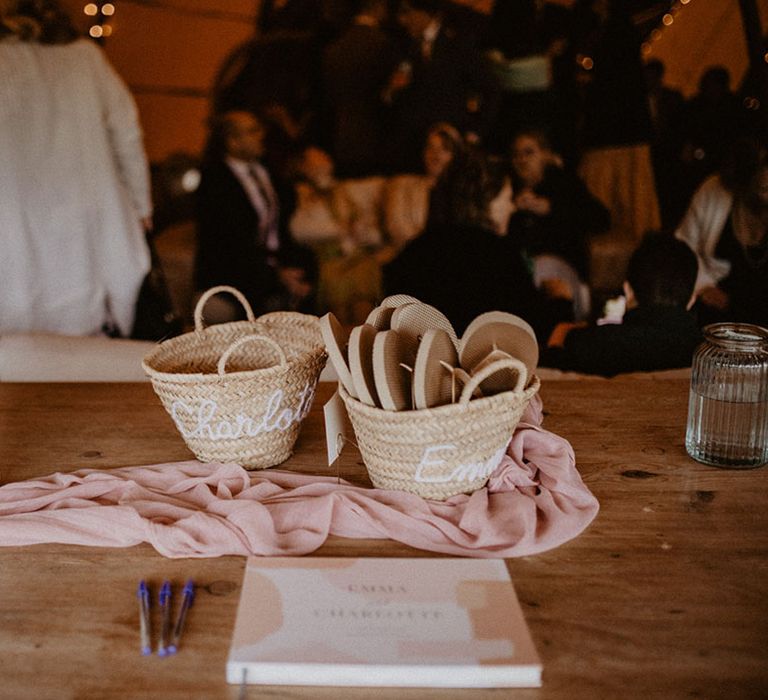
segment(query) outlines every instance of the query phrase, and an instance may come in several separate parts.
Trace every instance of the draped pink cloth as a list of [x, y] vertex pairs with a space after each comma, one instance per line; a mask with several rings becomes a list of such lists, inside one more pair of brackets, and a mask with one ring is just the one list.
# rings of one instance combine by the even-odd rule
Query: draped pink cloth
[[387, 538], [421, 549], [453, 555], [484, 557], [510, 557], [528, 555], [554, 548], [580, 534], [597, 515], [598, 503], [577, 472], [573, 450], [566, 440], [541, 428], [541, 402], [536, 396], [516, 430], [507, 452], [486, 486], [470, 495], [459, 495], [442, 502], [426, 500], [413, 494], [354, 486], [338, 479], [274, 470], [249, 472], [234, 464], [206, 464], [195, 461], [103, 470], [85, 469], [0, 486], [0, 545], [9, 546], [49, 543], [125, 547], [147, 542], [166, 557], [212, 557], [224, 555], [302, 555], [318, 549], [330, 535], [352, 538]]

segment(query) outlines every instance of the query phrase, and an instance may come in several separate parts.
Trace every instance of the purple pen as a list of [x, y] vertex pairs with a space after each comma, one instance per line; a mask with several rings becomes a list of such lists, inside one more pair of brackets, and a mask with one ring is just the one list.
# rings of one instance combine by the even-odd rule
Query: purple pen
[[137, 592], [139, 603], [140, 634], [142, 655], [151, 655], [150, 623], [149, 610], [150, 601], [148, 588], [145, 581], [141, 579]]
[[159, 603], [161, 610], [162, 618], [160, 639], [158, 649], [158, 655], [163, 657], [170, 653], [168, 647], [170, 631], [170, 616], [171, 588], [169, 580], [165, 580], [162, 585], [159, 595]]
[[187, 613], [189, 609], [192, 605], [194, 600], [195, 590], [193, 579], [188, 579], [183, 589], [182, 596], [182, 601], [174, 629], [172, 642], [168, 649], [168, 653], [175, 653], [178, 648], [179, 642], [185, 622]]

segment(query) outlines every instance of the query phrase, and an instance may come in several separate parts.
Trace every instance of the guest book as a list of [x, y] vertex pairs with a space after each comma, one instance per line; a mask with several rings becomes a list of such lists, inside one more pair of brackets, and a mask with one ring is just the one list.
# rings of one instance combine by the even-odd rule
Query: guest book
[[227, 682], [275, 685], [454, 687], [537, 687], [541, 685], [541, 665], [503, 559], [272, 558], [248, 558], [227, 666]]

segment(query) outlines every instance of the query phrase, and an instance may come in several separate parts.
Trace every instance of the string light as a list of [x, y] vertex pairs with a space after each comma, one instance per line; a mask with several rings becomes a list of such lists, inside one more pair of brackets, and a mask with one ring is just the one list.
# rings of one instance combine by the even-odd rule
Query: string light
[[664, 29], [671, 26], [674, 22], [676, 18], [682, 10], [682, 6], [688, 5], [692, 0], [675, 0], [671, 5], [669, 11], [664, 14], [661, 19], [660, 25], [651, 31], [648, 38], [641, 46], [642, 55], [646, 57], [650, 55], [652, 51], [652, 42], [658, 41], [662, 36]]
[[88, 33], [94, 39], [102, 39], [111, 36], [113, 32], [113, 27], [106, 18], [110, 18], [116, 13], [116, 8], [114, 2], [105, 2], [102, 0], [98, 2], [90, 2], [84, 5], [83, 11], [87, 16], [94, 17], [95, 23], [90, 26]]

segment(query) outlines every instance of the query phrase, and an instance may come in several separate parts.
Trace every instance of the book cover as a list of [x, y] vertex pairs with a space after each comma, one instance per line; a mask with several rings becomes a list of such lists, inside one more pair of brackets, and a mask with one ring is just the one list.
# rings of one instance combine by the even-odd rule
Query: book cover
[[298, 558], [248, 558], [227, 666], [227, 682], [273, 685], [386, 686], [433, 687], [537, 687], [541, 685], [541, 666], [504, 561], [472, 559]]

